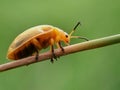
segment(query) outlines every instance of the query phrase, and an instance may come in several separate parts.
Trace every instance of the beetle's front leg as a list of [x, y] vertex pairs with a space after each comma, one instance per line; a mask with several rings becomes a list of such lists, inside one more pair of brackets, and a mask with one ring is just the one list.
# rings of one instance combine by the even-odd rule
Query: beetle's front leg
[[56, 42], [57, 47], [61, 49], [62, 52], [64, 52], [64, 48], [62, 46], [60, 40], [57, 44]]
[[63, 52], [64, 52], [64, 48], [62, 46], [60, 41], [59, 40], [58, 45], [61, 49], [62, 51]]
[[[57, 48], [60, 48], [63, 53], [64, 53], [65, 50], [64, 49], [62, 46], [60, 41], [56, 43]], [[60, 56], [57, 57], [60, 58]]]

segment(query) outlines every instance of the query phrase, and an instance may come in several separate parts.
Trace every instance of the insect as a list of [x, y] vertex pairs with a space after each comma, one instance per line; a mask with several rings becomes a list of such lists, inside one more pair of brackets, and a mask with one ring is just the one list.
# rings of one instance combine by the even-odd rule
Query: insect
[[9, 47], [7, 55], [7, 58], [12, 60], [16, 60], [24, 58], [30, 56], [35, 55], [35, 60], [38, 60], [38, 55], [40, 50], [43, 49], [48, 48], [46, 47], [50, 46], [50, 51], [51, 49], [52, 55], [51, 62], [53, 62], [53, 59], [57, 59], [57, 58], [54, 52], [54, 44], [56, 44], [58, 48], [60, 48], [63, 52], [64, 54], [64, 49], [61, 45], [62, 40], [66, 45], [69, 45], [71, 37], [72, 38], [79, 38], [87, 40], [86, 38], [78, 36], [72, 36], [73, 33], [80, 24], [80, 22], [78, 22], [75, 26], [70, 34], [68, 34], [62, 30], [56, 27], [49, 25], [41, 25], [33, 27], [29, 29], [18, 35]]

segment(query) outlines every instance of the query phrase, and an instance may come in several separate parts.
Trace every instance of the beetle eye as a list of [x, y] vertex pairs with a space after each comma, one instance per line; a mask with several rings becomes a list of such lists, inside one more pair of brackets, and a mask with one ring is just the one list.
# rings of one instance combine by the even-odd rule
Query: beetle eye
[[68, 38], [68, 35], [65, 35], [66, 38]]

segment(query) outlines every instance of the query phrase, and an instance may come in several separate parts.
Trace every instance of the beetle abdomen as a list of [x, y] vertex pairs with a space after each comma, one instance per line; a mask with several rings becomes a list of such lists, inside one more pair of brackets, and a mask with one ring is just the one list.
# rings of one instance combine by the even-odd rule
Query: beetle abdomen
[[49, 46], [49, 42], [50, 38], [41, 39], [40, 37], [38, 38], [36, 38], [31, 40], [27, 43], [18, 48], [12, 53], [10, 54], [12, 55], [7, 55], [12, 57], [9, 57], [9, 59], [15, 60], [24, 58], [30, 56], [31, 56], [36, 52], [37, 52], [43, 48], [47, 48]]
[[19, 50], [18, 49], [15, 53], [14, 51], [14, 60], [20, 59], [30, 56], [37, 51], [37, 49], [34, 44], [30, 43], [29, 45], [25, 46]]

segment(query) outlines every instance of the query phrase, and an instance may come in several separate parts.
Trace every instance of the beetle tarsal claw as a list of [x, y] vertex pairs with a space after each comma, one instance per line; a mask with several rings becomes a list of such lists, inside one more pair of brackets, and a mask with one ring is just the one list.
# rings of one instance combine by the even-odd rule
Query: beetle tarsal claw
[[62, 46], [61, 48], [62, 52], [65, 52], [64, 48]]
[[55, 58], [56, 62], [57, 60], [57, 58], [60, 58], [56, 56], [54, 52], [52, 52], [52, 56], [50, 61], [53, 63]]
[[57, 60], [57, 55], [56, 57], [55, 53], [52, 53], [52, 58], [53, 58]]
[[54, 61], [52, 57], [50, 61], [52, 62], [50, 63], [54, 63]]

